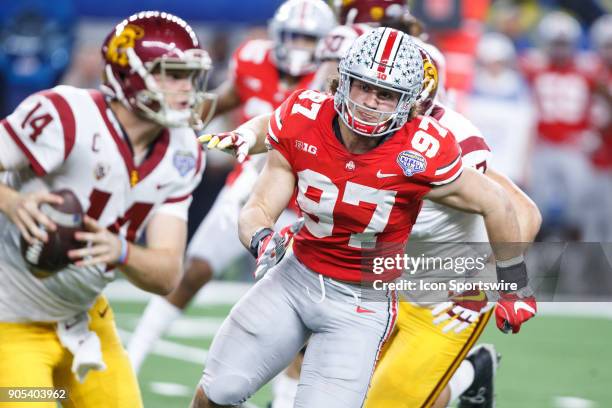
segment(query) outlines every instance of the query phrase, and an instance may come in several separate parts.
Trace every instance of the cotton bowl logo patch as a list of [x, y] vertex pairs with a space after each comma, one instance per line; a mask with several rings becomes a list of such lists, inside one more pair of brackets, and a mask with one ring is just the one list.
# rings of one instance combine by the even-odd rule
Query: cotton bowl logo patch
[[426, 168], [427, 163], [425, 158], [419, 153], [411, 150], [407, 150], [401, 152], [397, 157], [397, 164], [401, 167], [404, 174], [409, 177], [415, 175], [413, 174], [424, 172]]
[[195, 168], [196, 163], [196, 159], [192, 153], [184, 151], [176, 152], [173, 158], [173, 163], [174, 167], [178, 170], [179, 174], [183, 177], [188, 174], [191, 170]]

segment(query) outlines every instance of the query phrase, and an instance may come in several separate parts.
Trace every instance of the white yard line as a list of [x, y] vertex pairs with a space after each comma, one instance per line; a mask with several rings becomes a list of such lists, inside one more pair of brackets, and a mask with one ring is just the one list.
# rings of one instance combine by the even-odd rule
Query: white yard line
[[[161, 339], [156, 342], [152, 352], [154, 354], [196, 364], [203, 366], [206, 359], [208, 350], [207, 349], [188, 346]], [[132, 334], [131, 332], [118, 328], [119, 335], [123, 343], [127, 343]]]
[[553, 408], [592, 408], [596, 407], [596, 403], [590, 400], [578, 397], [568, 396], [558, 396], [553, 398]]
[[[224, 304], [234, 304], [252, 285], [251, 283], [239, 282], [231, 282], [213, 281], [205, 286], [198, 294], [194, 300], [194, 304], [199, 305]], [[152, 295], [136, 287], [127, 281], [122, 279], [118, 279], [107, 286], [104, 292], [108, 299], [112, 301], [139, 302], [147, 302]]]
[[538, 302], [538, 314], [546, 316], [575, 317], [612, 319], [612, 303], [608, 302]]
[[[181, 338], [212, 338], [220, 327], [225, 318], [201, 316], [203, 317], [181, 316], [179, 319], [172, 323], [169, 329], [165, 334], [167, 336]], [[131, 313], [120, 313], [115, 313], [116, 321], [120, 322], [123, 328], [135, 328], [141, 317], [141, 314]]]
[[149, 389], [154, 393], [159, 395], [175, 397], [185, 397], [189, 396], [193, 394], [193, 390], [185, 385], [176, 383], [151, 381], [149, 384]]

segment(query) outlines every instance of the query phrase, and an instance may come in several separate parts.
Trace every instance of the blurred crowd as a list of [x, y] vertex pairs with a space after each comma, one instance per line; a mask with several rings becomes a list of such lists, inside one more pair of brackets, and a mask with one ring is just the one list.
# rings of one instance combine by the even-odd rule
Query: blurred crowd
[[[612, 242], [612, 116], [610, 104], [612, 52], [612, 3], [604, 1], [531, 1], [487, 0], [419, 1], [409, 2], [414, 14], [422, 18], [431, 42], [439, 46], [446, 58], [446, 103], [454, 105], [477, 125], [486, 137], [493, 153], [493, 166], [506, 174], [527, 191], [540, 207], [544, 221], [540, 236], [542, 240], [578, 240], [592, 242]], [[26, 96], [38, 90], [62, 83], [83, 87], [98, 87], [101, 70], [99, 47], [104, 32], [116, 21], [80, 19], [70, 0], [30, 1], [3, 7], [0, 17], [0, 111], [4, 117]], [[214, 70], [209, 88], [214, 89], [227, 77], [227, 69], [232, 53], [245, 38], [266, 37], [265, 27], [253, 27], [243, 24], [218, 26], [192, 20], [213, 60]], [[191, 210], [191, 233], [206, 213], [232, 164], [227, 157], [213, 156]], [[235, 127], [237, 115], [230, 114], [212, 122], [210, 130], [226, 130]]]

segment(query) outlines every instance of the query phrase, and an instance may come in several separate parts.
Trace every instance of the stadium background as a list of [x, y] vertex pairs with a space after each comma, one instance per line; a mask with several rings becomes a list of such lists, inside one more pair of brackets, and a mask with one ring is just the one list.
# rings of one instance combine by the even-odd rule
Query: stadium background
[[[96, 88], [101, 70], [99, 48], [105, 34], [120, 19], [140, 9], [159, 9], [182, 16], [194, 26], [214, 62], [211, 89], [221, 83], [227, 76], [227, 63], [233, 50], [246, 38], [266, 36], [265, 24], [281, 1], [259, 0], [238, 3], [225, 0], [189, 1], [135, 1], [107, 0], [103, 2], [26, 0], [19, 2], [0, 1], [0, 111], [5, 117], [26, 95], [59, 83]], [[579, 286], [581, 296], [575, 299], [591, 302], [558, 302], [541, 304], [541, 314], [517, 336], [503, 336], [492, 324], [481, 340], [494, 343], [503, 356], [497, 380], [498, 407], [546, 407], [571, 408], [612, 406], [612, 348], [608, 345], [612, 334], [612, 302], [612, 273], [608, 265], [565, 271], [561, 292], [571, 296]], [[246, 259], [235, 263], [224, 275], [222, 282], [214, 282], [202, 291], [188, 313], [174, 325], [143, 366], [139, 379], [147, 407], [185, 407], [200, 375], [210, 341], [235, 300], [250, 286], [250, 261]], [[429, 27], [435, 27], [441, 42], [446, 29], [461, 30], [469, 37], [476, 21], [477, 33], [500, 32], [508, 36], [516, 50], [506, 67], [520, 77], [519, 59], [541, 45], [537, 30], [537, 22], [549, 11], [561, 9], [570, 13], [580, 21], [582, 32], [578, 46], [579, 58], [588, 64], [594, 52], [588, 29], [598, 16], [612, 10], [612, 1], [541, 1], [429, 0], [411, 2], [414, 12], [430, 16]], [[535, 160], [528, 149], [504, 151], [503, 134], [509, 135], [529, 146], [535, 137], [528, 126], [534, 109], [528, 99], [510, 109], [502, 103], [498, 112], [477, 110], [483, 93], [476, 80], [488, 59], [498, 55], [499, 48], [466, 54], [474, 59], [462, 60], [440, 44], [452, 69], [465, 63], [472, 79], [463, 81], [460, 74], [449, 83], [457, 89], [449, 96], [478, 125], [483, 116], [500, 117], [517, 114], [506, 121], [513, 129], [504, 131], [481, 122], [486, 136], [500, 139], [499, 149], [492, 143], [498, 166], [507, 166], [515, 181], [529, 190], [537, 187], [530, 185], [529, 172]], [[122, 337], [127, 340], [148, 300], [148, 295], [120, 279], [108, 288], [107, 293], [113, 305]], [[222, 154], [210, 154], [203, 184], [198, 189], [190, 213], [190, 235], [208, 210], [232, 165], [232, 160]], [[559, 203], [559, 207], [543, 209], [545, 240], [568, 239], [606, 242], [610, 248], [610, 236], [592, 239], [580, 226], [557, 222], [564, 203]], [[229, 114], [211, 124], [210, 131], [234, 128], [234, 116]], [[267, 386], [249, 402], [264, 407], [271, 394]], [[595, 186], [593, 201], [610, 202], [610, 193]], [[584, 147], [585, 158], [595, 150], [598, 134], [594, 132]], [[602, 223], [608, 232], [612, 223], [612, 205]], [[578, 181], [586, 185], [593, 181], [592, 173]], [[612, 169], [602, 170], [608, 181], [612, 180]], [[444, 14], [444, 7], [455, 8], [457, 12]], [[610, 119], [609, 101], [602, 108]], [[442, 23], [434, 21], [436, 16], [447, 15]], [[484, 103], [490, 107], [495, 95]], [[503, 161], [510, 156], [510, 164]]]

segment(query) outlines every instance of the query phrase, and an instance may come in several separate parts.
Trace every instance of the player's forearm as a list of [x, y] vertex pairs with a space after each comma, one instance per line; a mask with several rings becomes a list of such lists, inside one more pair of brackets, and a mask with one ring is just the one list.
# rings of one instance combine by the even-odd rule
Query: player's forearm
[[521, 237], [521, 233], [518, 219], [511, 200], [503, 189], [495, 183], [491, 183], [485, 191], [483, 191], [482, 205], [480, 213], [483, 217], [487, 232], [496, 260], [500, 261], [515, 258], [522, 255]]
[[542, 220], [541, 214], [538, 208], [532, 200], [515, 184], [506, 176], [492, 169], [488, 169], [486, 175], [503, 187], [510, 199], [514, 207], [519, 224], [520, 230], [521, 242], [533, 242], [540, 228]]
[[269, 121], [272, 117], [272, 114], [265, 114], [254, 117], [237, 128], [235, 132], [241, 133], [246, 138], [249, 145], [249, 154], [265, 153], [267, 150], [265, 142]]
[[147, 248], [130, 242], [128, 259], [125, 265], [120, 266], [120, 269], [133, 284], [146, 291], [160, 295], [166, 295], [172, 291], [179, 283], [183, 269], [183, 255], [174, 250]]
[[249, 249], [251, 239], [256, 231], [262, 228], [273, 228], [276, 220], [274, 220], [261, 204], [253, 201], [250, 199], [240, 213], [238, 225], [239, 225], [239, 236], [240, 240], [245, 247]]
[[504, 190], [500, 185], [473, 169], [467, 167], [459, 179], [452, 183], [432, 190], [426, 197], [440, 203], [462, 211], [476, 213], [483, 216], [489, 239], [491, 243], [497, 260], [505, 260], [514, 258], [521, 255], [521, 248], [515, 244], [521, 241], [519, 224], [512, 203]]
[[266, 163], [256, 183], [252, 193], [239, 216], [239, 237], [244, 246], [250, 248], [251, 239], [257, 230], [263, 228], [273, 228], [282, 211], [287, 207], [295, 188], [296, 180], [289, 164], [279, 151], [271, 150], [266, 158]]

